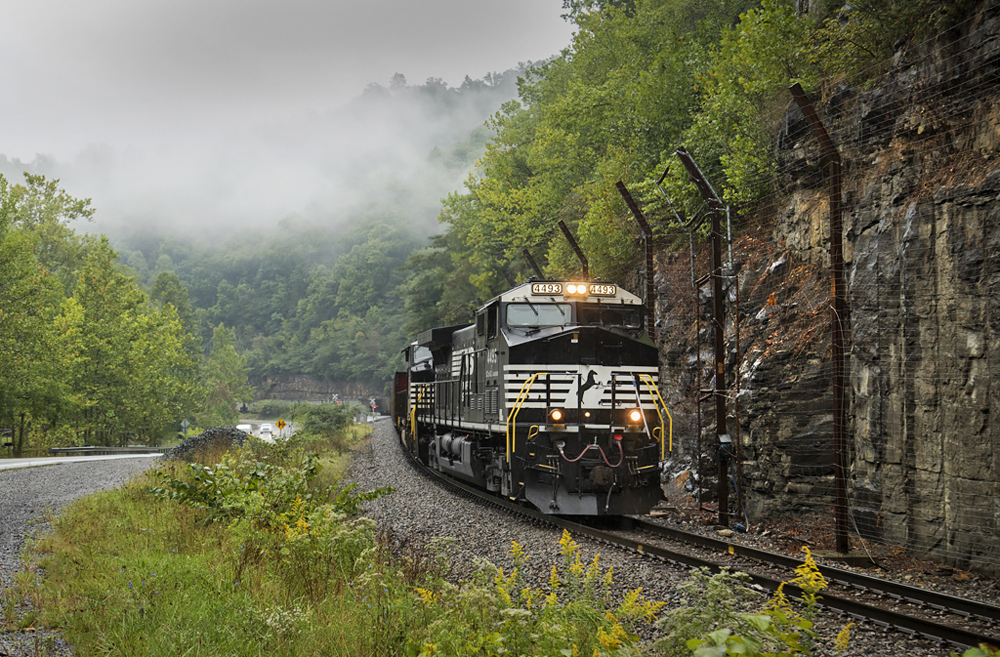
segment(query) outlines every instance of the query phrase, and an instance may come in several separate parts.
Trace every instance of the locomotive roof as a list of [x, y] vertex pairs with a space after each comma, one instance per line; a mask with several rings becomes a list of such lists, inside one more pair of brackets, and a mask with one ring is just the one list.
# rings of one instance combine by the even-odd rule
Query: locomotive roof
[[[561, 301], [589, 301], [598, 303], [643, 306], [642, 299], [614, 284], [601, 282], [572, 280], [545, 280], [529, 279], [529, 281], [516, 286], [489, 301], [480, 308], [484, 308], [498, 300], [502, 302], [521, 302], [528, 301], [538, 303]], [[414, 344], [433, 349], [450, 346], [452, 335], [457, 331], [475, 326], [471, 323], [428, 329], [418, 334]], [[580, 296], [565, 293], [566, 287], [569, 283], [583, 284], [599, 293]], [[542, 292], [538, 290], [539, 285], [548, 291]]]
[[[535, 302], [547, 302], [571, 300], [586, 300], [604, 303], [609, 303], [629, 305], [643, 305], [642, 299], [619, 286], [611, 283], [590, 281], [564, 280], [541, 280], [532, 279], [515, 287], [490, 300], [487, 305], [499, 299], [502, 302], [514, 302], [527, 300]], [[605, 293], [580, 296], [565, 294], [565, 286], [571, 283], [586, 284], [591, 288], [598, 287]], [[542, 293], [532, 289], [546, 285], [559, 285], [563, 291]], [[613, 294], [608, 292], [613, 288]]]
[[450, 346], [451, 337], [454, 332], [470, 325], [468, 324], [461, 324], [444, 327], [437, 327], [421, 332], [417, 337], [416, 344], [432, 348], [444, 346]]

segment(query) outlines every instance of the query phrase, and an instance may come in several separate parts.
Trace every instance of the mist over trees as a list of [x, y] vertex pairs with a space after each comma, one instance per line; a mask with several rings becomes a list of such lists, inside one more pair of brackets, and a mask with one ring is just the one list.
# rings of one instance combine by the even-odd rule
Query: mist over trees
[[322, 379], [364, 383], [380, 389], [398, 365], [400, 351], [408, 339], [406, 303], [399, 290], [409, 273], [402, 267], [413, 252], [427, 245], [427, 235], [436, 230], [441, 197], [457, 188], [485, 149], [490, 133], [484, 121], [504, 102], [517, 94], [517, 79], [527, 68], [523, 68], [464, 82], [455, 89], [434, 78], [421, 85], [408, 85], [404, 77], [397, 74], [388, 85], [370, 84], [358, 98], [331, 115], [330, 120], [354, 130], [356, 143], [365, 147], [329, 171], [337, 188], [356, 188], [340, 205], [334, 198], [286, 216], [270, 228], [239, 227], [223, 239], [202, 239], [187, 231], [169, 231], [153, 223], [114, 232], [121, 259], [151, 291], [152, 299], [172, 302], [185, 326], [192, 326], [204, 353], [215, 326], [226, 326], [253, 379], [304, 374]]
[[6, 156], [0, 143], [0, 173], [17, 182], [24, 171], [58, 179], [71, 194], [89, 197], [100, 210], [90, 230], [106, 233], [117, 241], [137, 229], [159, 235], [223, 245], [231, 236], [272, 231], [279, 220], [293, 215], [325, 226], [349, 224], [370, 213], [373, 207], [406, 208], [408, 223], [426, 234], [435, 231], [440, 198], [460, 185], [489, 137], [482, 123], [503, 102], [517, 96], [516, 80], [530, 64], [500, 73], [491, 73], [478, 80], [467, 78], [459, 87], [450, 87], [437, 78], [410, 85], [401, 75], [384, 85], [373, 83], [346, 105], [322, 111], [305, 111], [293, 119], [275, 119], [252, 128], [238, 127], [198, 141], [177, 140], [176, 144], [122, 147], [95, 143], [68, 161], [42, 154], [27, 162]]

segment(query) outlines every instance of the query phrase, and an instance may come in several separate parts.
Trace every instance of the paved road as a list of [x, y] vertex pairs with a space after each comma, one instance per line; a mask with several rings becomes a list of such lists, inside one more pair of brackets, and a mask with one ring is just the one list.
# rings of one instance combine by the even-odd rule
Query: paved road
[[18, 458], [12, 459], [0, 459], [0, 470], [4, 470], [26, 468], [69, 463], [121, 459], [144, 458], [156, 458], [163, 455], [156, 453], [147, 453], [145, 454], [90, 455], [55, 457]]

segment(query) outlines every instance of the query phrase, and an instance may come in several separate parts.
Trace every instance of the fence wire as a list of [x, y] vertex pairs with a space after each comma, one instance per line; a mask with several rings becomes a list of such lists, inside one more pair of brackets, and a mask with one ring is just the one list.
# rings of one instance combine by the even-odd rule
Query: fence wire
[[[843, 162], [844, 240], [849, 307], [847, 318], [847, 486], [852, 546], [894, 550], [964, 568], [1000, 575], [1000, 230], [1000, 11], [988, 8], [946, 35], [908, 47], [882, 66], [884, 83], [868, 88], [830, 83], [812, 98]], [[730, 413], [739, 426], [739, 474], [728, 483], [738, 487], [743, 506], [732, 510], [754, 531], [769, 531], [778, 538], [830, 548], [833, 538], [832, 362], [830, 356], [829, 183], [817, 140], [789, 94], [789, 104], [764, 127], [773, 136], [773, 168], [762, 177], [759, 188], [769, 190], [752, 203], [734, 209], [733, 266], [727, 273], [727, 335]], [[691, 264], [682, 246], [660, 256], [660, 337], [668, 367], [684, 372], [679, 384], [694, 435], [696, 400], [712, 382], [710, 299], [691, 287]], [[711, 509], [714, 450], [710, 403], [704, 405], [698, 444], [686, 445], [704, 505]], [[709, 273], [708, 249], [700, 241], [694, 257], [696, 275]], [[685, 244], [685, 232], [668, 232], [665, 240]]]

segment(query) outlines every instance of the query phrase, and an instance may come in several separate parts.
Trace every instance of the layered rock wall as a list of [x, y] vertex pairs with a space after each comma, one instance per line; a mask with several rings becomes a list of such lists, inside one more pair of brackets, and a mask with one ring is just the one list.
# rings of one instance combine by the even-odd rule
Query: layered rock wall
[[854, 338], [851, 363], [853, 409], [855, 505], [867, 535], [907, 545], [919, 553], [968, 567], [977, 559], [1000, 563], [1000, 352], [1000, 316], [997, 306], [1000, 289], [1000, 170], [978, 183], [939, 186], [932, 197], [877, 203], [875, 193], [869, 206], [877, 212], [860, 212], [853, 231], [854, 254], [852, 288]]
[[[1000, 9], [988, 7], [957, 29], [933, 41], [898, 52], [883, 85], [864, 91], [843, 86], [824, 95], [824, 115], [844, 161], [845, 248], [850, 311], [844, 322], [849, 328], [849, 493], [852, 521], [864, 536], [907, 548], [913, 553], [963, 567], [1000, 573], [1000, 313], [1000, 160], [995, 159], [1000, 143]], [[800, 114], [789, 112], [779, 158], [788, 179], [786, 210], [776, 225], [772, 239], [790, 249], [792, 258], [824, 269], [829, 266], [826, 186], [815, 138], [802, 128]], [[760, 459], [748, 489], [751, 507], [763, 514], [795, 507], [793, 492], [803, 490], [788, 467], [769, 467]], [[765, 441], [758, 451], [784, 454], [782, 430], [769, 427], [766, 413], [749, 417], [747, 426]], [[822, 401], [831, 393], [817, 382], [815, 426], [819, 435], [829, 431]], [[775, 498], [765, 482], [786, 482], [786, 498]], [[782, 404], [811, 392], [799, 386]], [[797, 432], [810, 431], [804, 416], [797, 416]], [[818, 350], [814, 355], [828, 361], [829, 355]]]
[[[881, 85], [863, 90], [842, 85], [817, 94], [816, 105], [842, 156], [844, 176], [845, 271], [849, 293], [848, 336], [848, 490], [851, 526], [864, 536], [954, 565], [1000, 574], [1000, 157], [1000, 8], [988, 6], [958, 28], [928, 43], [899, 50]], [[742, 498], [751, 525], [813, 513], [831, 527], [833, 476], [830, 334], [829, 183], [817, 140], [792, 102], [775, 143], [783, 189], [759, 207], [740, 209], [740, 217], [763, 223], [763, 233], [752, 235], [741, 229], [727, 283], [727, 342], [733, 358], [727, 371], [732, 423], [739, 425]], [[691, 291], [684, 255], [660, 255], [659, 308], [664, 384], [675, 401], [701, 396], [712, 382], [708, 302]], [[693, 463], [715, 462], [714, 423], [702, 413], [702, 436], [680, 436], [676, 442]], [[680, 304], [686, 294], [697, 302]]]

